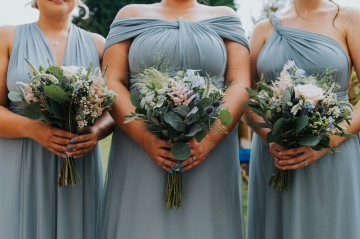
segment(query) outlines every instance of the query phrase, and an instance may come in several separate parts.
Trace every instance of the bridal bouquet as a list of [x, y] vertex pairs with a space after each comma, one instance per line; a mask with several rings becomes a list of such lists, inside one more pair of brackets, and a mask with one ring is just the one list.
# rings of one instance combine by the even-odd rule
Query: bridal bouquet
[[[105, 109], [111, 109], [111, 105], [115, 102], [116, 96], [114, 92], [108, 89], [104, 84], [103, 76], [99, 68], [93, 69], [91, 66], [87, 68], [74, 66], [64, 67], [50, 66], [47, 68], [40, 66], [39, 69], [35, 68], [30, 61], [26, 60], [29, 66], [31, 77], [29, 83], [18, 82], [19, 87], [17, 91], [13, 91], [9, 93], [9, 99], [20, 104], [24, 109], [24, 115], [32, 119], [41, 119], [58, 128], [74, 133], [80, 133], [85, 127], [93, 125], [96, 119], [100, 117]], [[60, 187], [70, 185], [76, 186], [76, 176], [81, 180], [73, 157], [66, 157], [63, 162], [58, 183]]]
[[[277, 80], [267, 84], [263, 78], [258, 83], [258, 90], [247, 89], [252, 99], [246, 103], [255, 113], [264, 119], [264, 123], [251, 122], [250, 125], [256, 127], [271, 128], [266, 137], [267, 144], [274, 142], [286, 148], [295, 148], [301, 146], [310, 146], [315, 150], [327, 149], [332, 152], [336, 151], [329, 146], [331, 136], [336, 135], [346, 137], [350, 137], [345, 130], [340, 124], [345, 121], [349, 124], [352, 116], [352, 105], [347, 101], [343, 101], [337, 98], [336, 91], [340, 88], [334, 81], [331, 72], [327, 71], [318, 76], [307, 76], [303, 70], [298, 68], [293, 61], [287, 61]], [[280, 191], [288, 191], [289, 171], [276, 169], [269, 182], [269, 185]]]
[[[135, 120], [144, 120], [149, 130], [155, 133], [160, 137], [174, 143], [170, 150], [176, 160], [181, 161], [190, 158], [191, 154], [190, 147], [187, 142], [194, 137], [199, 142], [204, 138], [209, 130], [214, 129], [227, 133], [223, 125], [229, 125], [232, 121], [231, 115], [227, 108], [223, 107], [221, 103], [225, 94], [222, 89], [215, 86], [209, 76], [205, 77], [200, 76], [196, 71], [190, 70], [178, 72], [172, 77], [153, 68], [148, 68], [137, 78], [133, 80], [131, 87], [131, 102], [136, 107], [135, 111], [125, 116], [125, 124]], [[167, 208], [180, 207], [182, 206], [181, 172], [176, 171], [168, 174], [168, 181], [165, 200]], [[219, 119], [222, 124], [213, 124]]]

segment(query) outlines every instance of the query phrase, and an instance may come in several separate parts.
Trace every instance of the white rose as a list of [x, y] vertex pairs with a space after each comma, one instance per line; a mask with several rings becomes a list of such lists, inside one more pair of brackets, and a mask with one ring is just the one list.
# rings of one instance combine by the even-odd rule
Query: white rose
[[62, 72], [63, 70], [63, 75], [67, 78], [71, 78], [76, 75], [80, 73], [80, 75], [81, 75], [85, 76], [87, 73], [86, 69], [82, 68], [84, 67], [72, 66], [61, 66]]
[[308, 101], [312, 102], [316, 105], [320, 99], [321, 100], [324, 99], [324, 91], [320, 88], [313, 84], [307, 84], [305, 85], [298, 85], [294, 87], [295, 93], [295, 97], [298, 98], [301, 96], [308, 100]]

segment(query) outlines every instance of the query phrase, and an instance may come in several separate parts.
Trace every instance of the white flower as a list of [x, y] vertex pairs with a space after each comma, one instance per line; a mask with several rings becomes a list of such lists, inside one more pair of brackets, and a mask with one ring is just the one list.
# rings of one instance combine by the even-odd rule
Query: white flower
[[286, 71], [295, 66], [295, 62], [290, 60], [288, 60], [285, 64], [283, 70], [285, 70]]
[[87, 73], [86, 69], [82, 67], [74, 66], [61, 66], [62, 72], [63, 70], [63, 75], [67, 78], [71, 78], [80, 73], [80, 75], [85, 76]]
[[296, 98], [300, 98], [300, 96], [304, 97], [306, 99], [316, 105], [320, 100], [324, 99], [324, 91], [320, 88], [317, 86], [313, 84], [307, 84], [305, 85], [298, 85], [294, 87], [295, 92], [295, 96]]

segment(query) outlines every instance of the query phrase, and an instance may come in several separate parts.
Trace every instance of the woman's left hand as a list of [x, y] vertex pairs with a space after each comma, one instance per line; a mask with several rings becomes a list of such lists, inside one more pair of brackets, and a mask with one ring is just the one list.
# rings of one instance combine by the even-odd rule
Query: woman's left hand
[[321, 157], [327, 153], [327, 150], [325, 149], [318, 151], [317, 151], [313, 149], [309, 146], [304, 146], [300, 147], [291, 149], [288, 149], [279, 153], [282, 156], [298, 155], [294, 157], [289, 158], [291, 159], [280, 160], [276, 158], [275, 159], [275, 165], [278, 169], [283, 170], [293, 170], [305, 167], [315, 162], [321, 158]]
[[184, 171], [187, 171], [201, 164], [206, 158], [211, 151], [215, 146], [215, 144], [214, 144], [205, 138], [199, 143], [197, 142], [195, 138], [194, 138], [189, 141], [189, 144], [191, 148], [191, 157], [188, 159], [182, 162], [182, 168], [180, 168]]
[[98, 142], [99, 138], [99, 134], [97, 128], [98, 127], [92, 126], [85, 129], [81, 132], [81, 135], [79, 135], [71, 139], [71, 144], [67, 145], [68, 151], [67, 155], [73, 157], [78, 158], [82, 157], [89, 152], [94, 149]]

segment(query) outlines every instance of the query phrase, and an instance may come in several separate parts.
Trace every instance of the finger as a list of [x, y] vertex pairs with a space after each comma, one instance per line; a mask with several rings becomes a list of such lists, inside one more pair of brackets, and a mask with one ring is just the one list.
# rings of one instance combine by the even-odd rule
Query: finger
[[62, 152], [66, 152], [68, 150], [66, 146], [57, 144], [55, 143], [50, 143], [49, 147], [57, 151]]
[[309, 160], [305, 160], [301, 162], [299, 162], [299, 163], [284, 167], [287, 169], [285, 170], [293, 170], [303, 168], [308, 166], [311, 162]]
[[161, 156], [165, 158], [167, 158], [171, 160], [176, 160], [172, 153], [168, 150], [166, 149], [159, 149], [159, 153], [158, 151], [159, 156]]
[[270, 154], [274, 157], [275, 157], [279, 159], [285, 160], [287, 159], [291, 159], [291, 158], [295, 156], [293, 155], [280, 155], [280, 151], [270, 150]]
[[75, 137], [76, 135], [73, 133], [68, 132], [60, 129], [54, 128], [52, 130], [52, 134], [63, 138], [68, 138], [70, 139]]
[[51, 147], [46, 148], [53, 153], [60, 157], [66, 158], [68, 156], [63, 152], [65, 151], [58, 151], [55, 149]]
[[162, 165], [164, 165], [170, 167], [174, 167], [178, 164], [177, 163], [171, 160], [169, 160], [163, 157], [159, 156], [158, 156], [154, 158], [156, 159], [155, 160]]
[[61, 145], [67, 145], [71, 143], [70, 139], [64, 138], [57, 136], [55, 136], [50, 139], [53, 143], [55, 143]]
[[96, 145], [96, 143], [92, 141], [86, 141], [86, 142], [74, 144], [70, 144], [66, 146], [68, 147], [66, 148], [74, 150], [77, 149], [92, 148]]
[[195, 162], [183, 168], [184, 171], [188, 171], [193, 168], [197, 166], [202, 162], [199, 161], [195, 161]]
[[190, 165], [199, 160], [196, 156], [192, 155], [190, 158], [184, 161], [183, 161], [182, 165], [184, 166], [182, 167], [188, 167], [186, 166]]
[[82, 142], [91, 141], [94, 137], [95, 139], [95, 135], [91, 134], [85, 134], [83, 135], [82, 135], [71, 138], [71, 143], [78, 143]]
[[300, 155], [294, 158], [286, 160], [281, 160], [279, 161], [279, 165], [283, 167], [286, 167], [297, 164], [301, 162], [302, 162], [308, 158], [309, 157], [305, 154], [301, 154], [303, 155]]
[[301, 154], [305, 152], [307, 148], [305, 147], [300, 147], [298, 148], [288, 149], [284, 151], [282, 151], [278, 154], [282, 156], [290, 155], [294, 155]]
[[68, 154], [69, 156], [79, 158], [86, 154], [90, 152], [93, 148], [84, 148], [86, 149], [77, 150], [72, 152], [68, 152]]

